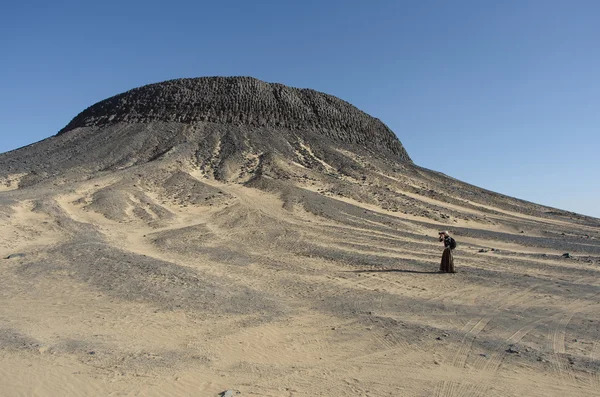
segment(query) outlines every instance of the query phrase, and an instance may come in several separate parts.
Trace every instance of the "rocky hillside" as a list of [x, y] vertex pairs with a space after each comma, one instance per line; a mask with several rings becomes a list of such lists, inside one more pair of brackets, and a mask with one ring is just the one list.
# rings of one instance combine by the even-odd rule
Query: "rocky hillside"
[[[264, 190], [273, 190], [289, 198], [296, 187], [376, 206], [393, 212], [451, 224], [472, 220], [485, 224], [495, 223], [500, 209], [543, 218], [558, 218], [585, 224], [595, 224], [595, 220], [487, 191], [413, 164], [398, 138], [381, 122], [339, 98], [312, 90], [292, 88], [247, 77], [208, 77], [193, 79], [182, 79], [144, 86], [104, 100], [83, 111], [56, 135], [38, 143], [0, 155], [0, 187], [5, 190], [28, 187], [44, 182], [51, 186], [86, 180], [126, 170], [139, 174], [140, 181], [154, 180], [156, 175], [162, 175], [157, 183], [162, 184], [181, 172], [199, 172], [206, 178], [222, 182], [243, 184]], [[517, 219], [509, 226], [512, 231], [522, 228], [523, 219]], [[291, 201], [302, 201], [299, 195]]]
[[317, 171], [356, 169], [356, 163], [342, 153], [351, 153], [395, 164], [413, 163], [395, 134], [384, 124], [341, 99], [312, 90], [292, 88], [245, 77], [210, 77], [174, 80], [137, 88], [97, 103], [82, 112], [56, 135], [36, 144], [0, 155], [0, 183], [24, 187], [57, 177], [63, 181], [87, 179], [98, 173], [115, 171], [160, 160], [174, 161], [202, 169], [213, 179], [238, 182], [250, 179], [263, 168], [263, 163], [291, 162]]
[[309, 89], [298, 89], [279, 84], [267, 83], [251, 77], [207, 77], [191, 79], [179, 79], [140, 87], [102, 101], [86, 109], [58, 133], [63, 134], [80, 127], [103, 127], [119, 123], [175, 122], [188, 124], [204, 122], [239, 126], [264, 127], [298, 131], [312, 131], [342, 142], [373, 146], [404, 161], [411, 161], [409, 156], [396, 136], [386, 125], [339, 98]]

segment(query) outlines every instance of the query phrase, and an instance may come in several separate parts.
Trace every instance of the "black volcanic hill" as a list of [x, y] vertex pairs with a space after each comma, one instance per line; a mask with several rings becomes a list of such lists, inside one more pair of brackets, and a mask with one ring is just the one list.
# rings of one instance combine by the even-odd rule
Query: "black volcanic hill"
[[[393, 211], [445, 222], [471, 219], [488, 222], [484, 217], [440, 207], [430, 202], [435, 200], [456, 206], [469, 207], [469, 211], [482, 211], [473, 201], [512, 211], [544, 217], [570, 214], [487, 191], [415, 165], [396, 136], [386, 125], [339, 98], [312, 90], [292, 88], [247, 77], [207, 77], [192, 79], [179, 79], [140, 87], [104, 100], [83, 111], [55, 136], [11, 152], [0, 154], [0, 186], [6, 189], [25, 188], [43, 183], [49, 187], [87, 180], [126, 171], [142, 181], [153, 181], [169, 190], [171, 185], [187, 193], [184, 201], [196, 195], [194, 178], [186, 176], [189, 172], [222, 182], [243, 184], [265, 190], [273, 190], [287, 197], [289, 202], [298, 202], [309, 193], [294, 189], [298, 186], [378, 206]], [[428, 198], [424, 201], [413, 196]]]
[[298, 89], [279, 84], [267, 83], [251, 77], [205, 77], [192, 79], [179, 79], [140, 87], [102, 101], [83, 111], [60, 131], [59, 135], [80, 127], [102, 127], [118, 123], [142, 123], [163, 122], [194, 123], [203, 122], [244, 126], [312, 131], [342, 142], [372, 146], [396, 156], [402, 161], [411, 161], [399, 140], [386, 125], [339, 98], [309, 89]]
[[386, 125], [339, 98], [312, 90], [292, 88], [279, 84], [272, 84], [248, 77], [206, 77], [193, 79], [179, 79], [140, 87], [102, 101], [83, 111], [55, 136], [21, 149], [0, 155], [0, 177], [19, 175], [21, 188], [59, 175], [65, 181], [86, 178], [95, 173], [119, 170], [160, 160], [175, 161], [201, 169], [217, 180], [241, 182], [263, 172], [265, 164], [273, 168], [279, 159], [322, 171], [329, 167], [336, 170], [357, 167], [344, 153], [350, 153], [395, 164], [413, 164], [398, 138]]

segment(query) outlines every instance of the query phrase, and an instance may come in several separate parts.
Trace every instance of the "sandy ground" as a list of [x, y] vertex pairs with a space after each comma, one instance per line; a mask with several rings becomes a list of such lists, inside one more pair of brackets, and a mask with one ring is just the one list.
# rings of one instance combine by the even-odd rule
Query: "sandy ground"
[[[468, 221], [443, 224], [347, 199], [323, 196], [318, 211], [298, 205], [288, 208], [278, 195], [234, 184], [224, 184], [192, 174], [212, 194], [200, 205], [142, 186], [130, 186], [114, 197], [114, 208], [97, 192], [116, 183], [113, 175], [54, 190], [30, 189], [0, 192], [0, 257], [23, 255], [0, 260], [0, 396], [214, 396], [229, 388], [245, 396], [600, 396], [600, 229], [498, 210], [493, 224]], [[451, 228], [460, 244], [455, 254], [457, 274], [438, 274], [441, 249], [436, 230]], [[546, 229], [564, 233], [572, 258], [562, 258], [565, 248], [545, 243], [541, 236]], [[438, 201], [434, 204], [472, 214], [478, 210]], [[528, 222], [524, 234], [502, 223]], [[432, 199], [408, 193], [411, 197], [432, 205]], [[587, 234], [585, 241], [574, 235]]]

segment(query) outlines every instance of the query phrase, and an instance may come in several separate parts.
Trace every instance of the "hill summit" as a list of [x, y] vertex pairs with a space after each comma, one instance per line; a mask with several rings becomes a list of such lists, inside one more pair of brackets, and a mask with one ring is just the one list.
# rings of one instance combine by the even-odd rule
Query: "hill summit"
[[250, 77], [205, 77], [172, 80], [140, 87], [104, 100], [84, 110], [60, 131], [59, 135], [80, 127], [102, 127], [118, 123], [140, 123], [163, 122], [196, 123], [200, 122], [286, 129], [295, 131], [304, 130], [317, 132], [335, 140], [348, 143], [370, 145], [396, 156], [402, 161], [411, 161], [409, 156], [396, 136], [385, 124], [337, 97], [309, 89], [300, 89], [274, 83], [269, 83]]
[[0, 177], [4, 180], [19, 178], [19, 186], [24, 187], [57, 177], [64, 181], [85, 179], [100, 172], [110, 172], [161, 160], [171, 163], [185, 164], [202, 171], [210, 177], [221, 181], [242, 182], [273, 172], [277, 178], [286, 176], [280, 164], [296, 164], [313, 171], [329, 173], [346, 169], [358, 178], [356, 156], [392, 164], [412, 165], [412, 161], [398, 138], [384, 123], [336, 97], [309, 89], [292, 88], [281, 84], [267, 83], [251, 77], [205, 77], [189, 79], [178, 79], [139, 87], [99, 102], [84, 110], [54, 136], [33, 145], [0, 155]]

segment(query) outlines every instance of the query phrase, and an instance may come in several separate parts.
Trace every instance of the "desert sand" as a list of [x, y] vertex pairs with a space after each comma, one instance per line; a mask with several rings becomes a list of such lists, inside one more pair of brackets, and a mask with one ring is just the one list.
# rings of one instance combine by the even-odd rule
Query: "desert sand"
[[[224, 162], [212, 161], [224, 152], [222, 140], [209, 151], [212, 160], [200, 165], [177, 146], [163, 157], [149, 161], [116, 162], [112, 167], [89, 171], [74, 163], [47, 174], [7, 170], [31, 152], [7, 153], [0, 160], [5, 169], [0, 197], [0, 258], [0, 288], [0, 396], [215, 396], [228, 389], [251, 396], [600, 396], [600, 220], [497, 195], [404, 162], [388, 163], [347, 146], [324, 149], [303, 140], [295, 158], [275, 157], [267, 162], [262, 155], [248, 152], [226, 166], [227, 177], [215, 171]], [[439, 230], [449, 230], [459, 243], [455, 252], [456, 274], [438, 273], [442, 245], [437, 239]], [[56, 137], [50, 143], [57, 147], [92, 134], [84, 129]], [[365, 167], [351, 173], [332, 160], [333, 152]], [[160, 130], [151, 123], [145, 131]]]
[[[456, 252], [457, 274], [437, 274], [441, 247], [435, 238], [438, 227], [412, 223], [413, 219], [370, 208], [364, 210], [394, 223], [389, 225], [365, 219], [353, 219], [350, 224], [319, 217], [299, 209], [287, 211], [278, 197], [252, 188], [210, 181], [210, 185], [229, 195], [225, 203], [208, 207], [183, 207], [174, 202], [153, 201], [173, 215], [158, 227], [135, 217], [135, 208], [125, 208], [122, 220], [113, 220], [87, 208], [85, 203], [105, 180], [76, 184], [68, 194], [61, 193], [45, 198], [45, 209], [35, 209], [35, 200], [19, 197], [18, 204], [3, 207], [0, 256], [25, 252], [24, 256], [1, 261], [2, 312], [0, 378], [4, 396], [213, 395], [227, 389], [237, 389], [244, 395], [276, 396], [415, 395], [462, 396], [495, 395], [592, 395], [599, 392], [600, 304], [597, 259], [562, 259], [560, 250], [540, 249], [513, 243], [455, 235], [460, 245]], [[478, 253], [480, 247], [496, 247], [497, 252]]]

